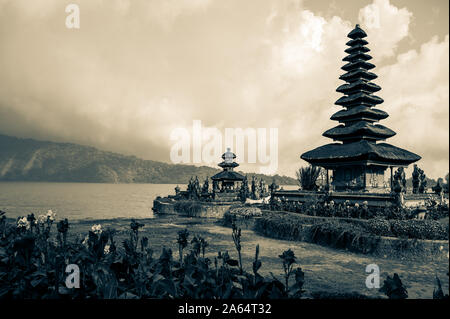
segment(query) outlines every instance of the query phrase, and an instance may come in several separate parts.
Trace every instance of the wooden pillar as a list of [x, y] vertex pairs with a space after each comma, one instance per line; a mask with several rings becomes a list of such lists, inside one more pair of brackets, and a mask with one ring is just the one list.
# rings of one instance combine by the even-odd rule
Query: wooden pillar
[[390, 186], [392, 192], [393, 190], [393, 168], [392, 166], [388, 167], [390, 168]]
[[329, 175], [329, 171], [330, 170], [326, 169], [326, 181], [328, 190], [330, 190]]
[[367, 166], [363, 166], [363, 176], [364, 190], [367, 190], [367, 176], [366, 178], [367, 172], [366, 172], [367, 170]]

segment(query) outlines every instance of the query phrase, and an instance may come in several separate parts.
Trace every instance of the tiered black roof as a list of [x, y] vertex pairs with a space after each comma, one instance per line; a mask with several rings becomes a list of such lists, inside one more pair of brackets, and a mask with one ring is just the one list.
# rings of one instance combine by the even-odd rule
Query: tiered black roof
[[395, 135], [395, 132], [381, 125], [374, 125], [373, 123], [388, 117], [387, 113], [379, 109], [373, 108], [375, 105], [383, 103], [383, 99], [373, 94], [382, 89], [378, 86], [370, 81], [377, 77], [375, 74], [369, 71], [376, 66], [369, 62], [372, 58], [367, 52], [371, 51], [365, 45], [369, 43], [363, 39], [368, 35], [357, 25], [347, 36], [352, 39], [346, 44], [350, 47], [345, 51], [349, 54], [342, 60], [349, 62], [341, 68], [348, 73], [343, 74], [340, 78], [348, 83], [337, 87], [337, 92], [345, 94], [334, 103], [343, 106], [345, 109], [334, 114], [331, 119], [336, 120], [342, 124], [326, 131], [323, 135], [330, 138], [347, 143], [363, 140], [373, 141], [382, 140]]
[[342, 60], [347, 62], [342, 68], [346, 73], [339, 77], [347, 83], [339, 86], [336, 91], [345, 94], [334, 103], [345, 108], [332, 115], [331, 119], [337, 121], [341, 124], [324, 132], [323, 135], [337, 141], [343, 142], [343, 144], [329, 144], [303, 154], [301, 158], [311, 163], [317, 163], [329, 160], [334, 162], [361, 159], [372, 160], [377, 159], [382, 163], [401, 163], [405, 165], [421, 159], [418, 155], [388, 144], [376, 144], [377, 141], [384, 140], [395, 135], [394, 131], [382, 125], [373, 123], [389, 117], [386, 112], [373, 107], [385, 101], [373, 93], [380, 91], [381, 87], [369, 81], [376, 79], [377, 75], [369, 71], [376, 66], [369, 62], [372, 58], [367, 52], [371, 51], [365, 46], [369, 43], [364, 39], [368, 35], [357, 25], [348, 35], [351, 40], [346, 43], [349, 47], [344, 51], [349, 54]]
[[232, 171], [225, 171], [225, 170], [211, 177], [212, 180], [218, 180], [236, 181], [240, 181], [244, 180], [244, 176], [236, 172]]
[[221, 180], [238, 181], [242, 181], [244, 178], [244, 176], [238, 173], [233, 171], [234, 168], [239, 166], [239, 164], [234, 161], [236, 157], [236, 155], [230, 151], [229, 147], [227, 150], [222, 156], [223, 161], [217, 165], [223, 168], [223, 171], [211, 177], [212, 180]]

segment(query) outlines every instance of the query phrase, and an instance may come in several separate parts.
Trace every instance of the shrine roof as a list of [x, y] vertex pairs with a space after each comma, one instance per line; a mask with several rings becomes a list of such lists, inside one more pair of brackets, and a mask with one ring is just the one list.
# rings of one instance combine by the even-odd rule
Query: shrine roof
[[225, 180], [236, 181], [240, 181], [244, 180], [245, 177], [243, 175], [233, 171], [223, 171], [211, 177], [212, 180]]
[[356, 161], [368, 161], [368, 160], [389, 165], [408, 165], [421, 159], [419, 155], [398, 147], [385, 143], [376, 143], [363, 140], [357, 142], [345, 144], [337, 143], [328, 144], [324, 145], [302, 154], [301, 158], [312, 164], [319, 165], [323, 165], [337, 163], [342, 163]]

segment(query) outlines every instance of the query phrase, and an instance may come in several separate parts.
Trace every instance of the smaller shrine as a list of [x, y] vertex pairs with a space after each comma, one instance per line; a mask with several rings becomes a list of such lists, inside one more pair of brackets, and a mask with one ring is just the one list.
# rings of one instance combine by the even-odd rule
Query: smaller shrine
[[213, 182], [213, 191], [216, 193], [224, 193], [236, 192], [240, 183], [246, 178], [242, 175], [233, 170], [240, 165], [235, 162], [236, 156], [228, 147], [227, 150], [222, 156], [223, 161], [217, 165], [223, 169], [223, 171], [211, 177], [211, 179]]
[[[245, 176], [233, 170], [240, 165], [236, 161], [236, 156], [228, 147], [227, 150], [222, 156], [222, 162], [217, 165], [223, 170], [209, 178], [207, 176], [202, 186], [197, 176], [190, 178], [186, 191], [182, 191], [178, 185], [175, 189], [175, 195], [167, 197], [179, 200], [193, 200], [199, 202], [208, 203], [212, 205], [216, 204], [221, 205], [238, 202], [248, 202], [249, 200], [253, 203], [258, 203], [266, 200], [269, 195], [265, 181], [254, 176], [250, 180]], [[212, 181], [211, 188], [209, 179]]]

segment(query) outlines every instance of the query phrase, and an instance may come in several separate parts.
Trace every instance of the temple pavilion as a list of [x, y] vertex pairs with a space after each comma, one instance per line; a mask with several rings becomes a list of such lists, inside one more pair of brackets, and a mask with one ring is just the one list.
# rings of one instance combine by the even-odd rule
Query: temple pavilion
[[222, 156], [223, 161], [217, 165], [223, 169], [223, 171], [211, 177], [213, 181], [213, 187], [215, 190], [216, 186], [220, 192], [233, 192], [236, 190], [235, 183], [243, 181], [245, 177], [242, 175], [233, 170], [240, 165], [235, 162], [236, 155], [232, 152], [228, 147], [227, 150]]
[[386, 112], [375, 107], [383, 102], [383, 99], [373, 94], [382, 89], [372, 81], [378, 76], [368, 70], [374, 69], [375, 65], [369, 62], [372, 58], [367, 52], [371, 51], [365, 46], [369, 43], [364, 39], [368, 35], [357, 25], [347, 36], [351, 39], [345, 44], [349, 47], [344, 51], [348, 54], [342, 61], [348, 62], [341, 68], [347, 72], [339, 77], [347, 83], [338, 87], [336, 91], [345, 94], [334, 103], [344, 108], [331, 116], [331, 120], [338, 121], [339, 125], [324, 132], [323, 136], [333, 139], [334, 143], [324, 145], [302, 154], [301, 158], [309, 163], [326, 169], [328, 186], [330, 181], [329, 171], [332, 171], [332, 189], [339, 191], [366, 191], [375, 192], [386, 191], [387, 186], [384, 180], [384, 173], [388, 167], [390, 170], [392, 189], [392, 168], [397, 167], [405, 167], [421, 159], [419, 155], [386, 143], [378, 143], [396, 135], [394, 131], [380, 124], [375, 123], [388, 117]]

